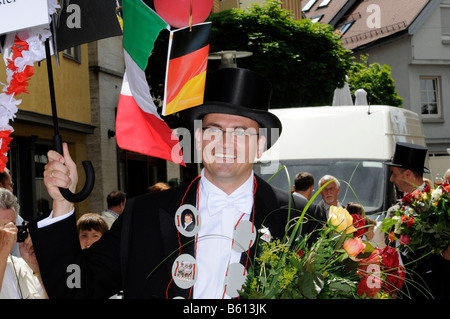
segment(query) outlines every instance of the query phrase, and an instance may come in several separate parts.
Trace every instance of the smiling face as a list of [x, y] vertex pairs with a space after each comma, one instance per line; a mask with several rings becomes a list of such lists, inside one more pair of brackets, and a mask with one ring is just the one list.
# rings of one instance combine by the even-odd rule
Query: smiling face
[[[202, 150], [202, 158], [205, 169], [205, 177], [228, 194], [241, 185], [250, 177], [252, 171], [255, 158], [259, 158], [262, 154], [264, 150], [265, 140], [265, 136], [258, 136], [259, 124], [255, 121], [245, 117], [235, 115], [212, 113], [207, 115], [203, 118], [202, 127], [207, 128], [211, 127], [221, 129], [214, 134], [203, 133], [201, 129], [197, 129], [195, 133], [196, 143], [196, 150]], [[251, 134], [247, 135], [234, 137], [231, 131], [242, 130]], [[221, 130], [228, 131], [222, 135]]]

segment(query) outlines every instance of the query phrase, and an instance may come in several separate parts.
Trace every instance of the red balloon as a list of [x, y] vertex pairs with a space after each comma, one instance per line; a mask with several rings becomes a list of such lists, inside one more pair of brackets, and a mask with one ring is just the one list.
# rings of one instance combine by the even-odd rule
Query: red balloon
[[[191, 9], [191, 0], [154, 0], [154, 4], [155, 10], [161, 18], [167, 22], [171, 26], [176, 28], [180, 28], [189, 26], [189, 20]], [[197, 24], [202, 22], [206, 20], [212, 10], [213, 0], [192, 0], [192, 25]]]

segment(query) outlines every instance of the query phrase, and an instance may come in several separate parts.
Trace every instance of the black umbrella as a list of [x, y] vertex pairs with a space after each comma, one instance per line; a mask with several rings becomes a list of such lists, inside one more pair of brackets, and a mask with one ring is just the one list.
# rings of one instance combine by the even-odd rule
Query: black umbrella
[[[45, 40], [45, 47], [47, 62], [47, 68], [49, 83], [50, 93], [52, 112], [54, 131], [53, 141], [55, 149], [59, 154], [63, 155], [62, 139], [59, 133], [58, 119], [57, 112], [53, 77], [53, 73], [51, 59], [49, 39]], [[68, 189], [60, 188], [60, 192], [64, 198], [71, 202], [80, 202], [87, 198], [92, 191], [94, 186], [95, 180], [95, 174], [92, 163], [89, 161], [83, 161], [82, 163], [85, 171], [86, 177], [85, 185], [79, 193], [74, 194]]]
[[[53, 45], [56, 60], [58, 56], [57, 52], [72, 47], [86, 43], [113, 36], [122, 35], [122, 30], [116, 15], [121, 15], [120, 6], [121, 1], [101, 0], [92, 1], [90, 0], [67, 0], [60, 1], [61, 9], [52, 18], [51, 26], [52, 36], [51, 40]], [[52, 111], [54, 131], [53, 142], [56, 151], [63, 156], [62, 139], [59, 133], [58, 120], [54, 87], [53, 75], [50, 51], [50, 39], [46, 39], [45, 45]], [[79, 202], [87, 198], [92, 191], [95, 180], [95, 174], [91, 161], [82, 161], [86, 177], [85, 185], [79, 193], [74, 194], [67, 189], [60, 188], [61, 193], [65, 199], [71, 202]], [[73, 10], [69, 11], [69, 5]]]

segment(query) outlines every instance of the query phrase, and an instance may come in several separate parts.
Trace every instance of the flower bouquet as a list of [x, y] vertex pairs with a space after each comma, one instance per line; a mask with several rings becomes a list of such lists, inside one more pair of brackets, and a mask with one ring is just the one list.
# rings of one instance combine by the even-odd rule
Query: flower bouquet
[[401, 245], [399, 249], [403, 251], [410, 251], [417, 255], [424, 255], [439, 254], [450, 245], [450, 184], [442, 184], [433, 190], [428, 185], [422, 190], [417, 190], [411, 193], [405, 195], [399, 208], [395, 211], [394, 216], [387, 218], [383, 221], [383, 229], [389, 233], [389, 238], [391, 241], [398, 240]]
[[361, 298], [378, 298], [393, 297], [398, 290], [402, 287], [405, 276], [404, 268], [398, 263], [398, 252], [393, 248], [376, 249], [367, 243], [363, 242], [362, 237], [368, 226], [355, 215], [351, 216], [345, 208], [331, 206], [329, 213], [329, 218], [326, 224], [318, 231], [317, 238], [312, 244], [308, 243], [309, 236], [305, 237], [298, 235], [307, 206], [303, 211], [293, 230], [281, 240], [273, 239], [269, 242], [259, 242], [259, 252], [254, 263], [249, 270], [246, 282], [240, 294], [242, 298], [261, 299], [273, 298], [280, 299], [286, 298], [293, 299], [301, 298], [330, 299]]

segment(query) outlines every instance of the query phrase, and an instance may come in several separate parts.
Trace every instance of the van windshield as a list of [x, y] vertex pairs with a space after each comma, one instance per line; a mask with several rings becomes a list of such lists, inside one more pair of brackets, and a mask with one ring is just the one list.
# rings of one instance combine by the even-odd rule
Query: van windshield
[[[341, 204], [345, 207], [348, 202], [358, 202], [362, 204], [367, 214], [382, 211], [384, 190], [385, 186], [385, 170], [381, 161], [361, 160], [352, 160], [319, 159], [315, 160], [287, 160], [278, 162], [278, 169], [284, 165], [286, 169], [282, 169], [274, 175], [277, 170], [272, 162], [270, 170], [268, 164], [256, 163], [254, 167], [255, 173], [267, 181], [273, 186], [280, 188], [286, 191], [290, 191], [287, 176], [287, 171], [290, 178], [291, 187], [293, 187], [295, 176], [299, 172], [309, 172], [314, 176], [315, 180], [314, 193], [319, 189], [318, 182], [322, 176], [329, 174], [337, 178], [341, 184], [338, 199]], [[322, 199], [319, 193], [314, 201], [315, 205]]]

